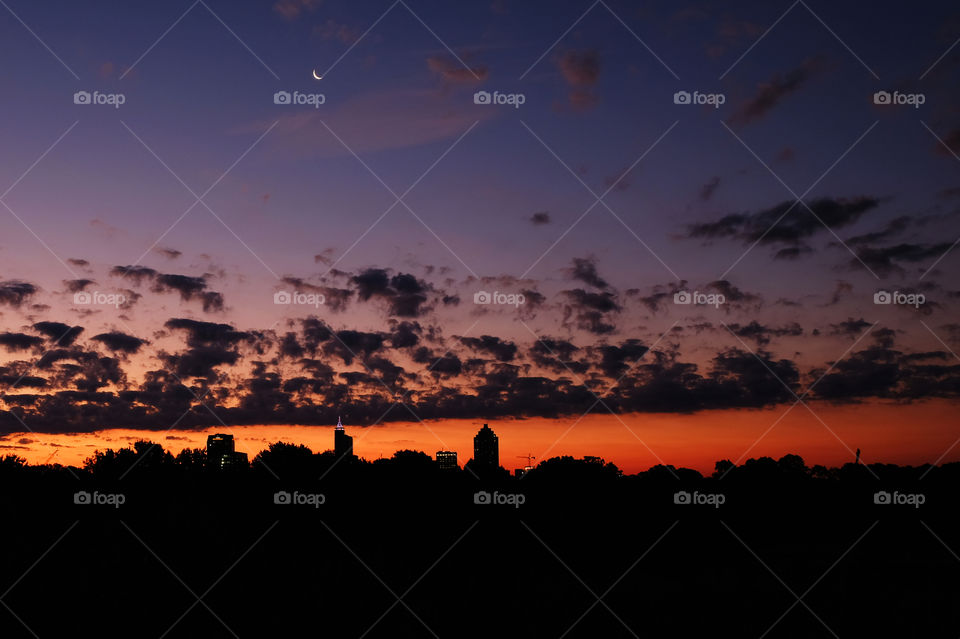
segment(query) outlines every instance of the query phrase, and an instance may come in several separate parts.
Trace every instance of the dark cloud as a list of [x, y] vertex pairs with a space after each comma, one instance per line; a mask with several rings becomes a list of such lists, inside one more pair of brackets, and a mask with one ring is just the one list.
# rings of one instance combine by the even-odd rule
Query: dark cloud
[[13, 307], [19, 307], [39, 290], [36, 286], [27, 282], [16, 280], [11, 280], [7, 281], [0, 281], [0, 305], [7, 305]]
[[32, 326], [35, 330], [46, 336], [48, 340], [59, 346], [68, 347], [72, 345], [84, 330], [82, 326], [71, 326], [63, 323], [51, 321], [42, 321], [36, 323]]
[[68, 293], [74, 293], [83, 291], [90, 285], [96, 283], [92, 280], [88, 279], [75, 279], [71, 280], [64, 280], [63, 283]]
[[535, 226], [551, 224], [551, 218], [549, 212], [545, 211], [536, 212], [529, 218], [531, 223]]
[[596, 266], [596, 261], [592, 258], [573, 258], [573, 267], [569, 269], [568, 274], [571, 279], [578, 280], [596, 288], [603, 290], [608, 288], [608, 283], [599, 276]]
[[603, 374], [612, 379], [618, 379], [628, 370], [629, 366], [635, 364], [648, 352], [649, 348], [638, 339], [629, 339], [618, 345], [607, 345], [599, 347], [600, 357], [599, 367]]
[[847, 320], [834, 324], [830, 324], [831, 333], [837, 335], [841, 335], [855, 339], [861, 336], [872, 324], [862, 318], [858, 319], [848, 318]]
[[484, 335], [479, 338], [465, 337], [460, 338], [461, 343], [477, 351], [487, 353], [493, 356], [498, 360], [504, 362], [512, 361], [516, 355], [518, 349], [516, 345], [512, 343], [490, 335]]
[[749, 246], [757, 242], [764, 244], [782, 243], [797, 245], [803, 240], [830, 228], [835, 230], [854, 223], [865, 213], [876, 208], [881, 203], [878, 198], [862, 196], [853, 198], [819, 198], [810, 202], [807, 207], [789, 200], [770, 208], [754, 213], [738, 213], [726, 215], [718, 221], [692, 224], [687, 227], [687, 237], [708, 240], [727, 238], [736, 239]]
[[779, 249], [773, 256], [775, 260], [797, 260], [810, 254], [814, 253], [813, 247], [801, 244], [796, 246]]
[[182, 330], [187, 333], [187, 346], [196, 347], [213, 345], [223, 347], [232, 346], [244, 341], [250, 341], [254, 336], [250, 333], [237, 331], [231, 326], [227, 324], [207, 322], [183, 318], [174, 318], [167, 321], [164, 325], [167, 329]]
[[721, 181], [719, 176], [714, 176], [705, 184], [699, 189], [699, 198], [703, 201], [707, 201], [711, 200], [719, 186]]
[[953, 247], [953, 242], [944, 242], [935, 244], [917, 244], [905, 243], [884, 247], [876, 247], [862, 246], [855, 249], [856, 258], [850, 260], [849, 267], [854, 270], [861, 269], [864, 264], [878, 275], [884, 277], [894, 273], [904, 273], [904, 267], [899, 263], [908, 263], [913, 264], [938, 259]]
[[21, 333], [3, 332], [0, 335], [0, 345], [8, 351], [25, 351], [43, 344], [43, 339], [38, 337]]
[[594, 293], [579, 289], [562, 291], [569, 301], [564, 310], [564, 323], [566, 324], [571, 317], [575, 318], [577, 328], [598, 335], [611, 334], [616, 328], [609, 316], [622, 310], [614, 294], [609, 292]]
[[182, 252], [178, 250], [170, 248], [158, 248], [154, 250], [159, 254], [168, 259], [173, 260], [178, 258], [182, 256]]
[[357, 294], [360, 301], [366, 301], [376, 297], [388, 302], [390, 314], [394, 316], [405, 317], [418, 317], [425, 311], [424, 306], [427, 301], [427, 294], [431, 289], [430, 285], [412, 275], [404, 273], [399, 273], [391, 277], [386, 269], [370, 268], [350, 278], [350, 282], [357, 287]]
[[813, 77], [824, 69], [824, 64], [818, 59], [809, 59], [798, 67], [791, 70], [784, 74], [778, 74], [772, 77], [768, 82], [760, 84], [756, 93], [743, 104], [738, 109], [727, 121], [731, 126], [741, 126], [749, 124], [762, 118], [781, 102], [784, 98], [800, 89]]
[[763, 347], [768, 345], [773, 337], [794, 336], [798, 336], [803, 335], [804, 331], [798, 323], [794, 322], [781, 327], [774, 327], [761, 324], [755, 320], [743, 325], [736, 323], [728, 325], [731, 331], [740, 338], [756, 341], [757, 345]]
[[159, 273], [155, 270], [148, 267], [136, 265], [130, 266], [114, 266], [110, 271], [110, 275], [133, 280], [139, 286], [144, 279], [153, 280]]
[[99, 334], [89, 339], [102, 343], [111, 350], [128, 354], [137, 353], [146, 342], [145, 340], [117, 331]]

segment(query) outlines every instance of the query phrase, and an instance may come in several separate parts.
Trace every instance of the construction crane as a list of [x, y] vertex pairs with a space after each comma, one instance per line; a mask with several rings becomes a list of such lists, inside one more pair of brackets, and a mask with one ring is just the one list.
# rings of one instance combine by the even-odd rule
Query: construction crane
[[532, 468], [532, 460], [536, 459], [536, 457], [531, 454], [526, 454], [528, 455], [520, 455], [516, 457], [521, 458], [527, 459], [527, 468]]

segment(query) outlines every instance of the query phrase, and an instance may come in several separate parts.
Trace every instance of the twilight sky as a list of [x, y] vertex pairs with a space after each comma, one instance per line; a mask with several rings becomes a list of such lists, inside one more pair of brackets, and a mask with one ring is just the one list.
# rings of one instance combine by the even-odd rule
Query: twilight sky
[[207, 431], [235, 429], [251, 453], [280, 438], [329, 449], [330, 433], [306, 427], [343, 422], [374, 433], [357, 451], [368, 458], [400, 448], [454, 448], [465, 462], [476, 426], [488, 421], [504, 432], [505, 466], [518, 454], [600, 454], [633, 471], [661, 462], [708, 468], [715, 458], [802, 452], [814, 463], [841, 463], [859, 446], [867, 460], [919, 463], [958, 459], [955, 401], [960, 390], [960, 287], [956, 282], [960, 229], [960, 14], [950, 2], [840, 7], [825, 3], [538, 2], [341, 2], [337, 0], [129, 3], [8, 0], [0, 10], [0, 56], [4, 64], [0, 137], [0, 450], [41, 462], [61, 447], [60, 460], [80, 461], [93, 449], [146, 434], [170, 447], [200, 445]]

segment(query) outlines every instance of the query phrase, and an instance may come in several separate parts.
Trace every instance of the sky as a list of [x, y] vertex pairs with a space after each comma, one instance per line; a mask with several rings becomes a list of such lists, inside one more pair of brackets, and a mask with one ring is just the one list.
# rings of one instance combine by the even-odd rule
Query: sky
[[145, 436], [173, 450], [201, 445], [209, 432], [235, 432], [251, 456], [271, 441], [305, 442], [317, 451], [333, 447], [329, 429], [341, 415], [368, 460], [400, 448], [456, 450], [465, 462], [477, 427], [489, 422], [500, 434], [504, 466], [523, 465], [520, 455], [600, 455], [633, 472], [662, 462], [709, 470], [716, 459], [800, 453], [811, 463], [844, 463], [861, 447], [867, 461], [919, 463], [957, 460], [960, 326], [956, 316], [960, 186], [960, 15], [950, 3], [837, 7], [827, 3], [519, 2], [190, 1], [138, 4], [8, 1], [0, 10], [0, 55], [3, 59], [0, 176], [0, 453], [79, 464], [91, 451]]

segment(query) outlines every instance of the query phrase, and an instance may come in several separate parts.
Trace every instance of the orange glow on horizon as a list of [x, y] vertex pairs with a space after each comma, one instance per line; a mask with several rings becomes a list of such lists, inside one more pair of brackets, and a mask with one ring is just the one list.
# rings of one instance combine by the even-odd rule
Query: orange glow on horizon
[[[472, 439], [483, 423], [489, 423], [499, 437], [501, 465], [510, 470], [525, 466], [527, 453], [536, 456], [535, 464], [550, 457], [595, 455], [614, 463], [628, 474], [644, 470], [659, 463], [695, 469], [705, 474], [712, 473], [715, 460], [726, 459], [742, 462], [751, 457], [768, 456], [778, 458], [787, 453], [800, 454], [808, 465], [836, 466], [853, 460], [853, 449], [863, 449], [862, 461], [917, 465], [960, 460], [960, 447], [952, 447], [960, 437], [960, 426], [955, 405], [943, 399], [908, 405], [886, 404], [834, 406], [813, 404], [818, 419], [800, 404], [788, 412], [788, 405], [760, 410], [713, 411], [686, 415], [664, 414], [591, 415], [583, 418], [503, 420], [440, 420], [421, 423], [395, 422], [369, 427], [344, 424], [353, 439], [356, 454], [369, 460], [390, 456], [399, 449], [421, 450], [433, 457], [438, 450], [455, 450], [461, 467], [472, 455]], [[78, 466], [98, 449], [127, 447], [141, 438], [155, 442], [176, 455], [183, 448], [205, 448], [207, 435], [216, 432], [233, 433], [237, 439], [237, 449], [252, 457], [275, 441], [304, 444], [316, 452], [333, 449], [333, 424], [326, 426], [260, 426], [214, 427], [193, 431], [153, 431], [118, 429], [80, 434], [15, 433], [0, 439], [0, 455], [13, 454], [26, 458], [30, 464], [55, 463]]]

